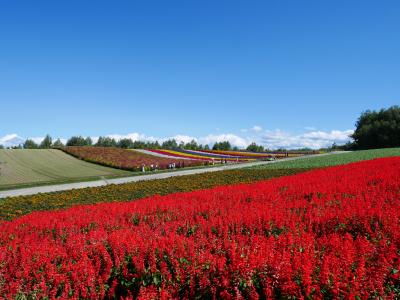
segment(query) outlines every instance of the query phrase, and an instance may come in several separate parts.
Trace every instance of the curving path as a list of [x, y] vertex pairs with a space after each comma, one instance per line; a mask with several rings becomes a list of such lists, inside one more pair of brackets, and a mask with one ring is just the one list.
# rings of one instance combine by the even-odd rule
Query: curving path
[[[34, 187], [0, 191], [0, 198], [30, 195], [42, 193], [56, 192], [91, 187], [96, 187], [111, 184], [121, 184], [147, 180], [162, 179], [177, 176], [181, 176], [197, 174], [208, 172], [213, 172], [227, 170], [244, 168], [268, 164], [272, 164], [277, 162], [301, 159], [312, 156], [310, 155], [304, 156], [287, 158], [274, 161], [262, 161], [234, 164], [230, 164], [219, 166], [214, 166], [195, 169], [180, 170], [158, 173], [153, 173], [145, 175], [141, 175], [126, 177], [85, 182], [51, 185]], [[345, 153], [343, 152], [330, 152], [330, 153], [312, 155], [313, 157]]]

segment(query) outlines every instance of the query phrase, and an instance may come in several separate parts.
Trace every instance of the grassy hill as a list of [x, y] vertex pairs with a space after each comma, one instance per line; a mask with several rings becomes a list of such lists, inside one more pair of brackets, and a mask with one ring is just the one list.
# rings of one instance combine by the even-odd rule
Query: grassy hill
[[304, 169], [316, 168], [332, 166], [345, 164], [358, 161], [367, 160], [384, 157], [396, 156], [400, 156], [400, 148], [388, 148], [384, 149], [365, 150], [349, 152], [324, 156], [310, 157], [304, 158], [299, 160], [287, 161], [283, 161], [268, 165], [260, 166], [255, 168], [282, 169], [289, 169], [296, 168], [294, 169], [306, 168]]
[[106, 167], [79, 160], [59, 150], [51, 149], [24, 150], [18, 149], [8, 150], [0, 150], [0, 189], [50, 183], [56, 183], [77, 181], [92, 180], [104, 177], [108, 178], [132, 174], [129, 172]]

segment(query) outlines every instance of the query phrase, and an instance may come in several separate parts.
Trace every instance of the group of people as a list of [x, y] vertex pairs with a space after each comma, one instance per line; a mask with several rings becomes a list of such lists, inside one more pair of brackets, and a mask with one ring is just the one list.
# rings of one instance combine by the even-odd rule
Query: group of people
[[184, 162], [179, 161], [178, 163], [174, 163], [176, 162], [168, 164], [168, 169], [182, 168], [185, 167]]
[[[155, 171], [157, 171], [159, 168], [158, 164], [150, 164], [149, 169], [148, 167], [147, 169], [145, 164], [142, 164], [141, 169], [142, 172], [146, 172], [146, 170]], [[169, 163], [167, 168], [170, 169], [182, 168], [186, 166], [185, 165], [184, 162], [180, 162], [176, 163], [175, 162], [173, 163]]]
[[[158, 170], [158, 164], [151, 164], [150, 167], [150, 171], [154, 171]], [[146, 165], [144, 164], [142, 164], [141, 170], [142, 172], [146, 172]]]

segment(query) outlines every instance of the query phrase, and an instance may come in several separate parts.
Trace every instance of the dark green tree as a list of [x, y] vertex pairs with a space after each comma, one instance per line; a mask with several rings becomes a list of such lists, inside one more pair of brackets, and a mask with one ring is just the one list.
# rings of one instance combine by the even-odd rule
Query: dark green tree
[[162, 144], [162, 148], [165, 149], [176, 149], [178, 148], [178, 144], [176, 140], [174, 139], [170, 139], [168, 140], [163, 142]]
[[258, 145], [254, 142], [252, 142], [246, 149], [247, 151], [256, 152], [262, 152], [264, 151], [264, 147], [260, 145]]
[[64, 147], [64, 145], [60, 139], [59, 138], [53, 143], [52, 147], [55, 148], [60, 148]]
[[134, 141], [133, 143], [132, 139], [128, 138], [123, 138], [118, 141], [118, 147], [126, 149], [130, 149], [134, 148]]
[[93, 141], [92, 141], [91, 137], [86, 137], [85, 140], [85, 145], [88, 146], [92, 146], [93, 145]]
[[142, 141], [134, 141], [133, 144], [133, 148], [136, 149], [145, 149], [146, 147], [146, 143]]
[[199, 145], [197, 143], [193, 138], [188, 144], [187, 142], [184, 146], [184, 149], [193, 150], [197, 150], [199, 149]]
[[113, 138], [108, 137], [104, 137], [100, 136], [95, 146], [102, 147], [117, 147], [117, 143], [115, 139]]
[[221, 142], [216, 142], [213, 147], [213, 150], [221, 150], [225, 151], [232, 150], [232, 147], [229, 141], [223, 141]]
[[39, 147], [37, 143], [35, 143], [32, 139], [28, 139], [24, 142], [23, 147], [25, 149], [37, 149]]
[[400, 106], [393, 106], [387, 109], [382, 109], [378, 111], [374, 111], [368, 110], [362, 113], [356, 123], [356, 129], [351, 136], [354, 140], [355, 147], [359, 149], [387, 148], [392, 147], [400, 147]]
[[87, 144], [85, 138], [81, 136], [73, 136], [67, 141], [66, 145], [69, 146], [86, 146]]
[[46, 149], [47, 149], [51, 148], [52, 144], [52, 139], [50, 135], [48, 133], [46, 136], [40, 144], [39, 148]]

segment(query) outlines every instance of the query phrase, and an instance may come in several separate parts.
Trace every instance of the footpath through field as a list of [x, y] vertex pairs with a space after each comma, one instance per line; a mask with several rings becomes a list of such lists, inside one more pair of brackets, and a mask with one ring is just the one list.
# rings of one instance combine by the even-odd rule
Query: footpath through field
[[91, 187], [97, 187], [112, 184], [122, 184], [132, 182], [142, 181], [167, 178], [177, 176], [181, 176], [220, 171], [236, 169], [252, 167], [261, 165], [278, 163], [283, 161], [287, 161], [307, 158], [312, 157], [323, 156], [344, 153], [339, 151], [337, 152], [332, 152], [328, 153], [285, 158], [274, 161], [260, 161], [236, 164], [230, 164], [219, 166], [207, 167], [196, 169], [179, 170], [175, 171], [157, 173], [153, 173], [145, 175], [139, 175], [112, 179], [108, 179], [73, 183], [52, 185], [40, 186], [34, 187], [0, 191], [0, 198], [23, 196], [43, 193], [56, 192]]

